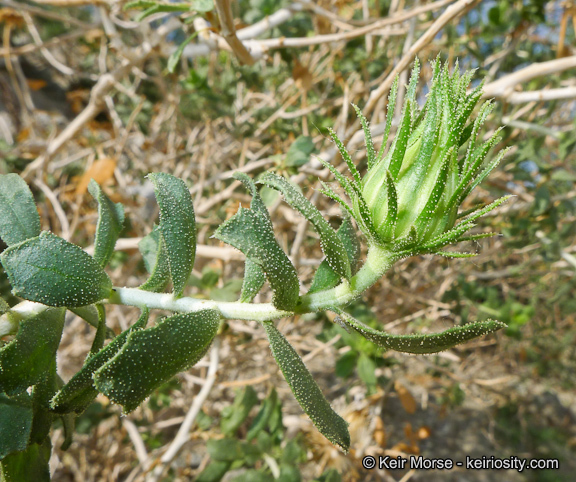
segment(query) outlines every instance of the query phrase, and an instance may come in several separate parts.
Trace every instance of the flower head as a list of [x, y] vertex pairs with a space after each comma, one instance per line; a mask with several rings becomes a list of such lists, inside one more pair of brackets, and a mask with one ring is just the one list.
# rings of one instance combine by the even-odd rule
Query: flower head
[[459, 73], [458, 64], [451, 74], [447, 66], [441, 67], [438, 60], [432, 63], [433, 76], [425, 104], [420, 110], [416, 101], [416, 90], [420, 66], [416, 59], [396, 134], [388, 150], [385, 149], [395, 108], [398, 78], [394, 82], [389, 98], [383, 144], [379, 152], [375, 151], [367, 121], [358, 108], [354, 106], [364, 129], [369, 171], [361, 177], [349, 154], [334, 132], [330, 132], [354, 178], [348, 179], [326, 163], [351, 199], [351, 207], [325, 185], [324, 193], [341, 203], [356, 220], [360, 228], [371, 242], [385, 247], [391, 251], [411, 254], [437, 251], [446, 244], [470, 238], [462, 238], [463, 234], [472, 227], [475, 220], [507, 199], [503, 198], [465, 218], [457, 226], [458, 210], [464, 199], [494, 168], [505, 154], [505, 150], [498, 153], [490, 162], [487, 155], [500, 140], [499, 129], [485, 142], [477, 143], [477, 137], [480, 129], [494, 107], [490, 100], [481, 105], [475, 118], [472, 114], [482, 95], [482, 84], [466, 93], [474, 72]]

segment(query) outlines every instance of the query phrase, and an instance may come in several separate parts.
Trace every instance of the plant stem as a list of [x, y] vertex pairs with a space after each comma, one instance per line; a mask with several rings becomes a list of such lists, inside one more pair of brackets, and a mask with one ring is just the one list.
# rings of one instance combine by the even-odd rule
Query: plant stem
[[[294, 312], [279, 310], [270, 303], [261, 303], [223, 302], [211, 300], [204, 300], [188, 297], [176, 298], [171, 294], [149, 292], [136, 288], [114, 288], [111, 297], [104, 303], [169, 310], [175, 312], [195, 312], [204, 309], [213, 309], [218, 310], [223, 318], [243, 320], [264, 321], [270, 321], [293, 315], [318, 311], [344, 306], [358, 297], [366, 290], [379, 280], [386, 271], [402, 256], [388, 251], [373, 244], [369, 249], [366, 262], [356, 275], [352, 277], [350, 281], [345, 281], [334, 288], [302, 296], [299, 303]], [[12, 308], [9, 313], [0, 316], [0, 336], [14, 333], [17, 329], [19, 321], [31, 317], [48, 308], [47, 305], [25, 301]]]
[[383, 248], [373, 244], [369, 249], [366, 261], [357, 274], [351, 278], [350, 282], [345, 281], [334, 288], [306, 295], [301, 298], [301, 302], [296, 311], [298, 313], [304, 313], [324, 310], [333, 307], [339, 307], [344, 306], [358, 297], [380, 279], [402, 256], [390, 252]]
[[193, 312], [205, 309], [217, 309], [224, 318], [231, 319], [262, 321], [268, 321], [292, 315], [291, 312], [276, 309], [271, 303], [260, 303], [256, 304], [237, 302], [224, 302], [209, 300], [203, 300], [187, 297], [175, 299], [172, 294], [155, 293], [141, 290], [137, 288], [115, 288], [107, 303], [142, 307], [145, 306], [151, 309], [164, 309], [176, 312]]

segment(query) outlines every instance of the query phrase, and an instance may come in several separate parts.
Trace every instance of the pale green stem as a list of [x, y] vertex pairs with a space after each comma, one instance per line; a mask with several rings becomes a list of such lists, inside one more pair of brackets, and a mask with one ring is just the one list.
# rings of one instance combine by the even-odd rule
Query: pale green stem
[[14, 334], [18, 331], [19, 323], [24, 320], [32, 317], [40, 313], [48, 308], [48, 306], [39, 303], [28, 301], [24, 301], [14, 306], [6, 313], [0, 316], [0, 338], [4, 336]]
[[141, 290], [137, 288], [115, 288], [112, 296], [108, 299], [108, 303], [142, 307], [145, 306], [151, 309], [164, 309], [176, 312], [193, 312], [205, 309], [217, 309], [224, 318], [231, 319], [262, 321], [267, 321], [289, 316], [293, 313], [276, 309], [271, 303], [260, 303], [256, 304], [236, 302], [224, 302], [209, 300], [203, 300], [187, 297], [175, 299], [172, 294], [155, 293]]
[[[263, 321], [269, 321], [293, 315], [295, 313], [306, 313], [344, 306], [358, 297], [381, 278], [384, 273], [401, 257], [375, 245], [369, 248], [366, 262], [355, 276], [334, 288], [302, 296], [299, 303], [294, 312], [285, 311], [276, 309], [271, 303], [259, 303], [223, 302], [211, 300], [204, 300], [187, 297], [176, 298], [171, 294], [149, 292], [136, 288], [115, 288], [106, 303], [140, 307], [146, 307], [150, 309], [163, 309], [175, 312], [194, 312], [206, 309], [214, 309], [220, 312], [222, 317], [228, 319]], [[12, 308], [10, 313], [3, 315], [0, 319], [0, 336], [16, 332], [19, 320], [33, 316], [49, 307], [44, 305], [26, 301]]]
[[365, 291], [377, 282], [401, 257], [376, 245], [372, 245], [369, 249], [365, 263], [356, 275], [351, 278], [350, 282], [344, 282], [332, 289], [318, 292], [303, 296], [299, 305], [296, 311], [299, 313], [304, 313], [325, 310], [331, 308], [344, 306], [360, 296]]

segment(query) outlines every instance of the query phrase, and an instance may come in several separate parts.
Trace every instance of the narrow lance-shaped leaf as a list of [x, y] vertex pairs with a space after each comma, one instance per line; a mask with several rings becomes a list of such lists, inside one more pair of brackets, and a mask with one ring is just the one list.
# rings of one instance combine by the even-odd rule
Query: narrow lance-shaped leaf
[[195, 218], [191, 195], [184, 181], [166, 173], [158, 173], [147, 176], [154, 185], [156, 197], [160, 208], [160, 228], [165, 242], [169, 266], [175, 295], [180, 297], [193, 268], [196, 248], [196, 229]]
[[247, 418], [253, 406], [255, 406], [258, 402], [258, 396], [255, 390], [249, 385], [237, 393], [232, 406], [225, 408], [222, 413], [222, 419], [220, 425], [223, 434], [231, 437]]
[[63, 308], [51, 308], [44, 311], [31, 318], [21, 322], [15, 338], [0, 349], [0, 391], [8, 394], [24, 390], [40, 381], [45, 375], [54, 360], [60, 341], [64, 324], [65, 312]]
[[367, 157], [367, 161], [369, 168], [375, 163], [376, 155], [369, 124], [367, 120], [359, 108], [359, 107], [352, 103], [352, 105], [359, 119], [364, 133], [365, 139], [365, 144]]
[[[351, 272], [353, 276], [356, 272], [359, 260], [361, 247], [352, 222], [350, 218], [346, 217], [343, 221], [337, 232], [338, 236], [344, 244], [348, 258], [351, 263]], [[335, 273], [326, 260], [323, 260], [315, 274], [312, 284], [308, 293], [312, 293], [331, 288], [337, 285], [341, 278]]]
[[186, 46], [200, 33], [200, 31], [196, 31], [180, 44], [176, 50], [172, 53], [168, 59], [167, 66], [168, 72], [174, 73], [175, 69], [179, 62]]
[[339, 446], [347, 453], [350, 443], [350, 436], [347, 427], [348, 423], [333, 410], [329, 403], [325, 398], [300, 357], [292, 346], [270, 321], [263, 323], [268, 337], [273, 355], [296, 399], [304, 411], [310, 418], [318, 430], [332, 443]]
[[492, 203], [476, 211], [472, 214], [466, 217], [458, 224], [455, 227], [431, 240], [427, 243], [419, 247], [419, 252], [434, 252], [438, 249], [450, 243], [458, 242], [461, 238], [463, 234], [470, 230], [474, 225], [474, 221], [489, 212], [496, 208], [513, 196], [505, 196], [498, 199]]
[[299, 294], [299, 284], [296, 270], [276, 240], [270, 222], [261, 215], [251, 210], [240, 207], [236, 215], [225, 222], [216, 230], [214, 237], [238, 249], [261, 266], [267, 278], [274, 293], [273, 302], [278, 309], [291, 311], [295, 308]]
[[129, 334], [126, 342], [118, 353], [95, 373], [93, 377], [97, 389], [115, 403], [122, 405], [125, 412], [131, 412], [150, 395], [152, 391], [169, 380], [179, 372], [187, 369], [196, 363], [204, 356], [217, 332], [220, 324], [220, 315], [217, 310], [205, 309], [198, 312], [179, 314], [166, 318], [151, 328], [135, 331]]
[[331, 268], [341, 277], [347, 279], [351, 277], [350, 263], [344, 246], [334, 230], [314, 205], [290, 183], [284, 178], [271, 173], [265, 173], [258, 181], [270, 187], [279, 190], [284, 196], [287, 203], [299, 212], [312, 223], [319, 235], [322, 249]]
[[151, 275], [147, 281], [139, 288], [143, 290], [154, 292], [162, 292], [166, 287], [170, 281], [170, 269], [165, 244], [159, 227], [155, 226], [153, 230], [138, 243], [139, 250], [142, 254], [147, 270]]
[[10, 247], [1, 254], [0, 258], [13, 288], [13, 294], [22, 298], [52, 306], [74, 307], [87, 305], [109, 297], [112, 286], [111, 280], [98, 263], [79, 247], [49, 232], [44, 231], [39, 236]]
[[149, 315], [148, 309], [144, 308], [137, 322], [129, 328], [117, 336], [107, 345], [96, 353], [88, 355], [83, 367], [58, 391], [52, 399], [50, 404], [52, 409], [57, 413], [62, 413], [75, 412], [79, 414], [83, 412], [92, 402], [98, 393], [93, 380], [93, 374], [116, 355], [122, 348], [131, 333], [142, 329], [146, 326]]
[[342, 157], [345, 161], [353, 177], [352, 184], [359, 189], [361, 188], [362, 182], [360, 174], [357, 169], [349, 153], [344, 145], [334, 130], [328, 127], [329, 136], [330, 135], [337, 147]]
[[384, 348], [406, 353], [419, 354], [427, 354], [439, 352], [473, 339], [496, 331], [507, 326], [503, 323], [491, 320], [471, 323], [461, 326], [456, 326], [440, 333], [424, 334], [395, 335], [373, 329], [365, 325], [348, 314], [338, 309], [334, 309], [344, 324], [353, 329], [372, 342]]
[[387, 110], [386, 117], [386, 122], [383, 136], [381, 145], [373, 165], [368, 165], [368, 170], [372, 169], [372, 167], [378, 163], [383, 158], [389, 135], [391, 130], [393, 118], [395, 110], [397, 93], [398, 87], [399, 77], [397, 74], [393, 82], [388, 98]]
[[124, 222], [124, 208], [121, 203], [113, 203], [104, 193], [98, 184], [92, 178], [87, 189], [98, 203], [98, 220], [94, 243], [94, 258], [102, 267], [106, 266], [114, 251], [115, 244], [123, 228]]
[[8, 246], [16, 244], [39, 235], [41, 229], [39, 216], [32, 193], [24, 180], [16, 174], [7, 174], [5, 175], [0, 175], [0, 237]]
[[261, 408], [252, 423], [246, 435], [246, 439], [249, 441], [253, 439], [265, 428], [278, 404], [278, 397], [276, 389], [273, 387], [269, 395], [263, 402]]

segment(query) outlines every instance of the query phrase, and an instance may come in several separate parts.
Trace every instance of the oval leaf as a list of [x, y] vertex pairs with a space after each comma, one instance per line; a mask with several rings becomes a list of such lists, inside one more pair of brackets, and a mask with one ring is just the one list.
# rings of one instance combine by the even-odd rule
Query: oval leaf
[[332, 443], [339, 446], [347, 453], [350, 443], [350, 436], [347, 427], [348, 423], [333, 410], [329, 403], [325, 398], [300, 357], [292, 346], [276, 328], [273, 323], [267, 322], [263, 324], [268, 337], [273, 355], [296, 399], [304, 411], [310, 418], [318, 430]]
[[138, 243], [139, 249], [143, 256], [146, 267], [151, 275], [149, 279], [144, 284], [140, 286], [140, 289], [155, 292], [162, 292], [166, 287], [170, 281], [170, 269], [165, 244], [158, 226], [155, 226], [153, 230]]
[[121, 350], [131, 333], [143, 329], [148, 321], [149, 311], [145, 308], [135, 324], [117, 336], [105, 347], [101, 349], [96, 353], [89, 355], [85, 362], [83, 367], [59, 391], [52, 399], [50, 405], [52, 410], [58, 413], [62, 413], [75, 412], [79, 414], [83, 412], [92, 402], [98, 393], [93, 380], [93, 374], [116, 355]]
[[95, 248], [93, 257], [102, 267], [106, 266], [114, 251], [115, 244], [123, 228], [124, 222], [124, 208], [121, 203], [113, 203], [104, 193], [98, 184], [91, 178], [88, 188], [89, 192], [96, 200], [98, 204], [98, 221], [96, 231], [94, 244]]
[[39, 215], [34, 200], [33, 196], [28, 186], [22, 178], [16, 174], [9, 174], [5, 175], [0, 175], [0, 237], [8, 246], [19, 243], [27, 239], [38, 236], [41, 228]]
[[156, 198], [160, 208], [160, 228], [165, 242], [171, 276], [175, 295], [181, 296], [193, 268], [196, 248], [196, 230], [195, 217], [191, 195], [184, 181], [166, 173], [158, 173], [147, 176], [154, 185]]
[[44, 377], [54, 361], [57, 349], [59, 345], [64, 324], [65, 310], [60, 308], [57, 309], [47, 309], [33, 317], [21, 322], [15, 338], [0, 349], [0, 391], [8, 394], [24, 390], [37, 383]]
[[33, 414], [32, 401], [28, 394], [25, 392], [13, 397], [9, 397], [3, 393], [0, 393], [0, 435], [0, 460], [11, 453], [24, 450], [27, 447], [32, 425]]
[[17, 452], [7, 456], [0, 462], [0, 472], [2, 482], [18, 482], [23, 481], [46, 482], [50, 482], [50, 478], [49, 461], [51, 453], [51, 443], [48, 436], [41, 445], [34, 443], [30, 444], [24, 451]]
[[39, 236], [10, 247], [1, 254], [0, 258], [13, 288], [13, 294], [22, 298], [52, 306], [65, 306], [74, 307], [87, 305], [109, 297], [112, 286], [111, 280], [98, 263], [79, 247], [45, 230]]
[[344, 324], [350, 327], [372, 342], [384, 348], [406, 353], [419, 354], [429, 354], [443, 351], [470, 340], [496, 331], [507, 326], [503, 322], [491, 320], [471, 323], [461, 326], [456, 326], [440, 333], [424, 334], [395, 335], [376, 330], [365, 325], [348, 314], [337, 309], [333, 309], [339, 315]]
[[115, 403], [122, 405], [125, 412], [130, 412], [136, 408], [158, 387], [169, 380], [179, 372], [191, 367], [204, 356], [219, 328], [220, 316], [217, 310], [206, 309], [198, 312], [179, 314], [166, 318], [152, 328], [136, 331], [129, 334], [125, 344], [117, 354], [94, 374], [94, 382], [97, 389], [108, 397]]
[[334, 230], [314, 205], [290, 183], [284, 178], [269, 172], [261, 176], [259, 181], [267, 186], [278, 190], [283, 194], [286, 201], [290, 206], [297, 210], [307, 219], [311, 222], [320, 236], [321, 246], [330, 267], [341, 277], [347, 279], [352, 278], [350, 264], [344, 245]]
[[266, 276], [261, 266], [249, 258], [246, 258], [244, 276], [240, 298], [240, 302], [248, 303], [251, 302], [261, 289], [266, 280]]
[[278, 309], [290, 311], [296, 306], [299, 295], [299, 283], [295, 268], [275, 239], [270, 221], [260, 214], [251, 210], [240, 207], [236, 215], [225, 222], [216, 230], [214, 237], [240, 250], [250, 259], [261, 266], [268, 279], [274, 294], [273, 303]]

